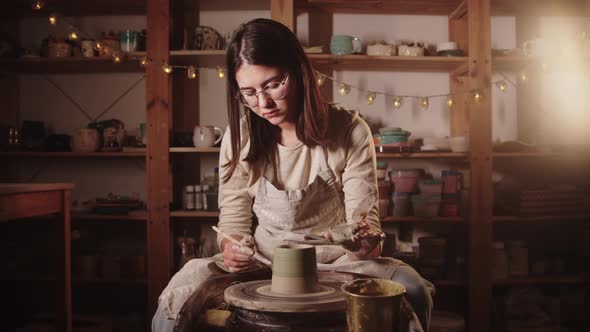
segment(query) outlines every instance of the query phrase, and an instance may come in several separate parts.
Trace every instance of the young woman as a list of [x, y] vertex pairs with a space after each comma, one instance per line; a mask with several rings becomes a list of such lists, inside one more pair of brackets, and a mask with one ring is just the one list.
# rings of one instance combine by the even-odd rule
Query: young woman
[[[432, 286], [407, 265], [397, 260], [379, 257], [382, 237], [377, 205], [376, 157], [371, 133], [366, 123], [355, 113], [335, 108], [322, 100], [311, 65], [293, 33], [284, 25], [268, 19], [256, 19], [243, 25], [236, 31], [227, 51], [229, 126], [222, 142], [220, 157], [219, 229], [248, 244], [261, 255], [271, 258], [275, 247], [286, 242], [301, 242], [306, 234], [330, 236], [330, 229], [336, 225], [356, 222], [361, 215], [364, 221], [355, 241], [340, 245], [316, 245], [318, 269], [360, 273], [397, 281], [407, 286], [406, 296], [416, 313], [422, 328], [427, 331], [432, 305], [431, 292]], [[158, 309], [152, 327], [157, 331], [171, 331], [180, 308], [202, 281], [226, 271], [239, 272], [255, 268], [257, 261], [242, 252], [230, 241], [219, 236], [217, 240], [221, 253], [212, 258], [191, 260], [174, 276], [160, 297]], [[258, 224], [253, 228], [254, 214]]]

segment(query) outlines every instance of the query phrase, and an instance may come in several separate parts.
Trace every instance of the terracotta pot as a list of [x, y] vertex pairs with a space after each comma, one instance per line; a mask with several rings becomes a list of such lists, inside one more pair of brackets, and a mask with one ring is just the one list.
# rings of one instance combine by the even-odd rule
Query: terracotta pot
[[95, 129], [85, 128], [81, 128], [76, 131], [72, 136], [71, 143], [71, 150], [74, 152], [80, 152], [84, 153], [93, 152], [97, 151], [100, 145], [99, 132]]

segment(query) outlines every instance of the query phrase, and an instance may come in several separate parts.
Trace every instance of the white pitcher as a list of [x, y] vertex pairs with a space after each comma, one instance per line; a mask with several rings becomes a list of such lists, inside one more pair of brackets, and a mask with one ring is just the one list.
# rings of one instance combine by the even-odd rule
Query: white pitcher
[[194, 127], [193, 138], [193, 142], [195, 147], [211, 147], [219, 143], [223, 136], [223, 132], [221, 128], [214, 126], [210, 126], [202, 125]]

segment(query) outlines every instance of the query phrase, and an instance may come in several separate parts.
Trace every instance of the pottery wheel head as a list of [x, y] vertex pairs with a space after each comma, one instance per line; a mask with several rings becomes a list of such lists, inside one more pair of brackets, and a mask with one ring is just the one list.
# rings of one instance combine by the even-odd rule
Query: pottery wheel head
[[331, 312], [345, 310], [346, 306], [344, 294], [341, 289], [340, 283], [336, 282], [320, 282], [320, 288], [319, 292], [313, 293], [291, 294], [276, 294], [271, 291], [271, 280], [259, 280], [237, 284], [227, 288], [224, 293], [224, 298], [227, 303], [236, 307], [253, 310], [272, 312]]

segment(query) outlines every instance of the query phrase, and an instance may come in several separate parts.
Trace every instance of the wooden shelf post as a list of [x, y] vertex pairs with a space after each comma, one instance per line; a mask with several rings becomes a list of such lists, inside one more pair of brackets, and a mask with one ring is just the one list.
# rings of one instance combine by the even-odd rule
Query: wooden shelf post
[[491, 0], [468, 0], [469, 79], [468, 84], [470, 91], [480, 90], [481, 99], [477, 102], [472, 94], [468, 95], [469, 127], [476, 130], [469, 130], [470, 144], [471, 189], [469, 198], [470, 202], [468, 250], [469, 306], [468, 322], [470, 331], [484, 332], [490, 330], [492, 294], [491, 265], [492, 219], [493, 194], [492, 189], [492, 112], [491, 77], [492, 73], [491, 60]]
[[147, 173], [147, 207], [148, 213], [147, 232], [147, 251], [148, 303], [149, 307], [147, 311], [151, 316], [156, 310], [158, 297], [169, 281], [172, 269], [172, 263], [169, 218], [170, 185], [169, 180], [169, 133], [172, 104], [170, 85], [170, 78], [162, 69], [162, 63], [169, 63], [169, 45], [170, 5], [169, 0], [147, 0], [147, 53], [151, 61], [147, 66], [146, 96], [147, 118], [147, 136], [148, 140], [146, 161]]

